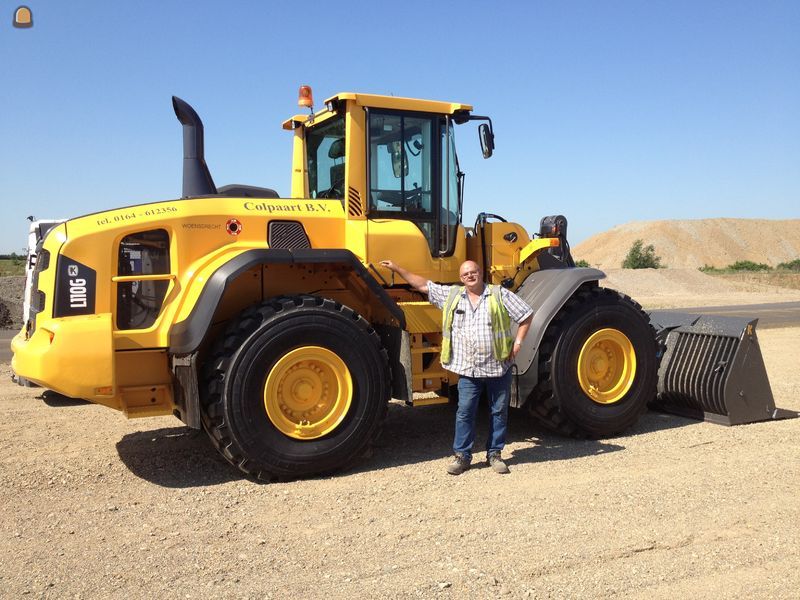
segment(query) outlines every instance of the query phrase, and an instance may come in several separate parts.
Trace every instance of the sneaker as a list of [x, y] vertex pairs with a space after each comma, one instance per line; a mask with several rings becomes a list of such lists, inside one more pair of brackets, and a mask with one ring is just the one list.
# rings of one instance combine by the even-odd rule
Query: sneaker
[[459, 475], [461, 474], [470, 468], [470, 460], [463, 455], [459, 454], [455, 454], [453, 461], [451, 463], [447, 468], [447, 472], [452, 475]]
[[492, 453], [487, 456], [487, 462], [494, 472], [501, 474], [506, 474], [510, 472], [509, 468], [506, 464], [502, 459], [500, 453]]

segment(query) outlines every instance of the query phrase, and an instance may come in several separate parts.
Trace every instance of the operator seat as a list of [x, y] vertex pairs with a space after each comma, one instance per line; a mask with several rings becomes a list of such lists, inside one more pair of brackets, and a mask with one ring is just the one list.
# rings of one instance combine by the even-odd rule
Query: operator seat
[[[335, 164], [330, 167], [330, 187], [326, 195], [327, 197], [338, 198], [344, 198], [345, 163], [343, 159], [340, 163]], [[334, 160], [345, 158], [345, 147], [344, 138], [337, 138], [331, 145], [328, 151], [328, 157]]]

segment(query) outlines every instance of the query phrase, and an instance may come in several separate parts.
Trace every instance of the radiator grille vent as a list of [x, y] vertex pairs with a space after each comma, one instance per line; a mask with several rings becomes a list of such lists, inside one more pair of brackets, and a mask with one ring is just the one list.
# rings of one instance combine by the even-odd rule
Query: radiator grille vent
[[31, 282], [29, 313], [25, 325], [28, 336], [31, 336], [35, 330], [36, 315], [40, 313], [44, 310], [46, 299], [45, 293], [39, 289], [39, 276], [41, 272], [48, 269], [50, 261], [50, 252], [42, 248], [44, 240], [40, 240], [36, 246], [35, 255], [35, 262]]
[[43, 242], [38, 242], [36, 250], [36, 256], [31, 283], [30, 312], [30, 318], [35, 318], [35, 315], [44, 310], [45, 300], [45, 293], [39, 290], [39, 277], [40, 273], [48, 269], [50, 260], [50, 252], [42, 248]]
[[358, 216], [362, 216], [364, 212], [363, 207], [361, 201], [360, 194], [354, 188], [350, 187], [348, 190], [348, 211], [349, 215], [354, 217]]
[[40, 290], [32, 290], [30, 302], [30, 316], [33, 317], [44, 310], [46, 298], [45, 294]]
[[270, 248], [281, 249], [306, 249], [311, 248], [309, 239], [301, 223], [293, 221], [273, 221], [268, 224], [268, 243]]

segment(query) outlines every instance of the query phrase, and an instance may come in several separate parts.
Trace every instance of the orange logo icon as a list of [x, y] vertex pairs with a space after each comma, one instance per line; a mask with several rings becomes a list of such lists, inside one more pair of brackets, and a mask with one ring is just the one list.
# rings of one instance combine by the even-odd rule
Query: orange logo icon
[[226, 225], [226, 229], [229, 234], [233, 236], [237, 236], [241, 233], [242, 229], [242, 225], [240, 221], [234, 218], [232, 218], [227, 221]]

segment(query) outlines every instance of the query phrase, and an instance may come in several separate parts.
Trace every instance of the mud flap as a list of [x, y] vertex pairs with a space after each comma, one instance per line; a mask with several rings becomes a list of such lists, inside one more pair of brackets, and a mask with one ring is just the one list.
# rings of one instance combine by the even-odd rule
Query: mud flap
[[700, 315], [663, 311], [653, 311], [648, 314], [663, 353], [658, 373], [657, 396], [651, 407], [658, 410], [725, 425], [734, 425], [762, 421], [797, 417], [799, 413], [776, 408], [756, 333], [757, 319]]

